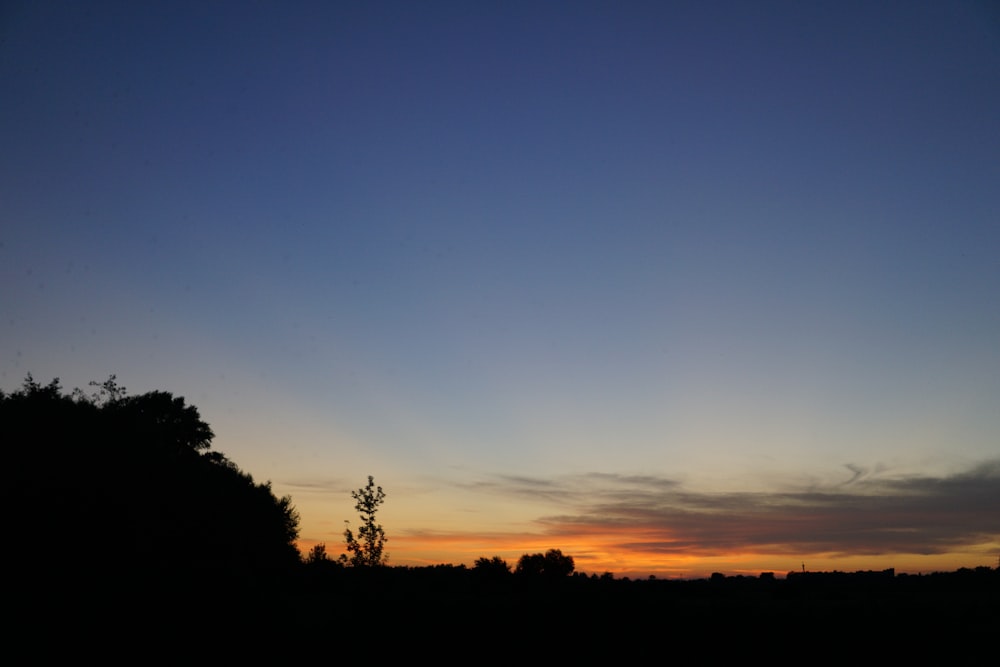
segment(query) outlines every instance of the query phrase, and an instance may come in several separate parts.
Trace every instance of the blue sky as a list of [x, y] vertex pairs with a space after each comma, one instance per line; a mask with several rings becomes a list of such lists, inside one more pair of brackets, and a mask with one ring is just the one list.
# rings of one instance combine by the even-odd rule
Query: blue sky
[[[525, 494], [525, 483], [555, 488], [647, 497], [650, 488], [705, 494], [752, 493], [751, 504], [789, 490], [834, 493], [862, 481], [894, 498], [919, 480], [990, 479], [985, 506], [948, 521], [971, 528], [955, 540], [966, 562], [996, 550], [997, 474], [1000, 440], [1000, 13], [988, 2], [370, 3], [13, 3], [0, 10], [0, 386], [13, 390], [28, 373], [73, 387], [114, 374], [131, 391], [167, 389], [197, 405], [216, 433], [215, 447], [295, 501], [303, 516], [303, 540], [336, 543], [352, 508], [348, 492], [372, 473], [389, 493], [383, 516], [396, 562], [469, 562], [484, 552], [426, 549], [420, 539], [490, 535], [469, 548], [516, 555], [535, 545], [562, 547], [551, 517], [569, 516], [564, 494]], [[628, 553], [588, 552], [583, 537], [566, 540], [593, 567], [629, 568]], [[914, 550], [880, 543], [844, 548], [895, 564]], [[642, 552], [649, 571], [685, 574], [702, 566]], [[782, 568], [795, 543], [759, 567]]]

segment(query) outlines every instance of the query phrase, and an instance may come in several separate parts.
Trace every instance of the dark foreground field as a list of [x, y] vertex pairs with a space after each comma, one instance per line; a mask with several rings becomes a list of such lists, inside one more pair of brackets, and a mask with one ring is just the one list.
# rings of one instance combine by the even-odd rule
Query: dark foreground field
[[[489, 582], [446, 571], [387, 572], [378, 586], [356, 581], [328, 581], [329, 597], [320, 584], [301, 593], [301, 626], [307, 634], [320, 635], [330, 628], [353, 628], [358, 636], [387, 641], [386, 628], [395, 629], [391, 636], [407, 636], [414, 651], [456, 657], [455, 647], [474, 646], [481, 659], [494, 660], [540, 653], [553, 660], [602, 656], [714, 664], [722, 660], [764, 658], [790, 664], [831, 664], [842, 659], [867, 665], [883, 655], [885, 661], [916, 658], [918, 665], [938, 654], [947, 664], [983, 664], [980, 659], [995, 654], [1000, 628], [1000, 571], [984, 569], [919, 577], [876, 573], [795, 575], [787, 579], [725, 578], [691, 581], [629, 581], [592, 579], [580, 576], [551, 581], [526, 581], [513, 577]], [[356, 605], [330, 604], [337, 598], [356, 601]]]
[[35, 637], [34, 656], [60, 655], [69, 646], [74, 656], [190, 664], [271, 663], [362, 663], [506, 664], [619, 662], [634, 660], [657, 663], [712, 664], [766, 661], [779, 664], [994, 664], [1000, 627], [1000, 571], [988, 568], [920, 576], [885, 573], [809, 573], [782, 579], [727, 577], [690, 581], [600, 579], [579, 575], [550, 580], [514, 576], [484, 578], [463, 567], [383, 568], [372, 571], [306, 567], [265, 580], [203, 579], [108, 581], [65, 587], [28, 602], [9, 631], [15, 642]]

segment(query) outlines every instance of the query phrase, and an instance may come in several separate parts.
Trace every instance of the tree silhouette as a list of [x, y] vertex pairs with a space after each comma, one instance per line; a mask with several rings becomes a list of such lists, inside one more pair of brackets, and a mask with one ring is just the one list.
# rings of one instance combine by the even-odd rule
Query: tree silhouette
[[317, 543], [311, 548], [305, 559], [306, 564], [314, 565], [327, 562], [330, 560], [326, 550], [325, 543]]
[[569, 576], [576, 568], [572, 557], [564, 554], [558, 549], [550, 549], [545, 553], [523, 554], [516, 565], [515, 574], [531, 577], [543, 576], [550, 579], [559, 579]]
[[476, 560], [474, 564], [474, 571], [482, 575], [494, 577], [507, 575], [511, 573], [511, 567], [504, 559], [499, 556], [495, 556], [491, 558], [482, 557]]
[[376, 567], [384, 564], [388, 556], [382, 552], [387, 541], [383, 527], [376, 522], [376, 514], [379, 506], [384, 502], [385, 494], [381, 486], [374, 486], [373, 476], [369, 475], [367, 485], [350, 493], [356, 502], [355, 507], [360, 516], [361, 524], [356, 538], [348, 524], [344, 533], [347, 551], [351, 555], [345, 558], [351, 565], [357, 567]]
[[476, 560], [472, 569], [473, 574], [476, 581], [483, 585], [493, 587], [500, 586], [511, 580], [511, 567], [504, 559], [499, 556], [495, 556], [491, 558], [483, 557]]
[[194, 407], [164, 391], [128, 396], [111, 375], [91, 397], [78, 390], [64, 394], [57, 379], [44, 387], [29, 375], [20, 390], [0, 396], [0, 417], [13, 477], [14, 496], [27, 509], [22, 535], [52, 532], [60, 547], [33, 556], [29, 566], [47, 572], [59, 571], [74, 581], [125, 574], [157, 582], [193, 577], [240, 578], [297, 565], [298, 516], [288, 496], [277, 498], [268, 483], [259, 484], [220, 452], [209, 451], [213, 434]]

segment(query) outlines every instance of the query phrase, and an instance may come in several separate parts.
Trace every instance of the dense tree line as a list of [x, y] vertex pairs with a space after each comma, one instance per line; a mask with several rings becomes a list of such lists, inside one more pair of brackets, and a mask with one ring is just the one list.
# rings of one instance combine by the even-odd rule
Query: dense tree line
[[259, 483], [221, 453], [211, 450], [212, 430], [183, 398], [159, 391], [131, 396], [111, 378], [89, 395], [79, 390], [64, 392], [57, 379], [44, 386], [29, 376], [19, 390], [0, 394], [0, 419], [11, 481], [13, 520], [21, 539], [19, 565], [42, 581], [60, 581], [73, 587], [111, 577], [150, 584], [208, 579], [216, 583], [268, 576], [297, 565], [298, 516], [289, 497], [276, 497], [268, 483]]

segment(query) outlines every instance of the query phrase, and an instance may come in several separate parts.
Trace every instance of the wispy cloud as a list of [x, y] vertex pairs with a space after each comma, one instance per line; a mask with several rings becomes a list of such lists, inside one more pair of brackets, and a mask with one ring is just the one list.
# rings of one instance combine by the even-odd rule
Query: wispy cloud
[[557, 512], [536, 518], [540, 535], [579, 543], [586, 539], [614, 543], [618, 549], [662, 555], [709, 556], [737, 551], [776, 554], [824, 553], [833, 555], [940, 554], [962, 547], [1000, 541], [1000, 460], [986, 462], [964, 472], [947, 476], [892, 477], [848, 464], [849, 480], [828, 485], [802, 484], [771, 492], [704, 492], [692, 490], [673, 479], [654, 476], [628, 476], [598, 473], [554, 478], [499, 477], [467, 487], [472, 490], [550, 503]]

